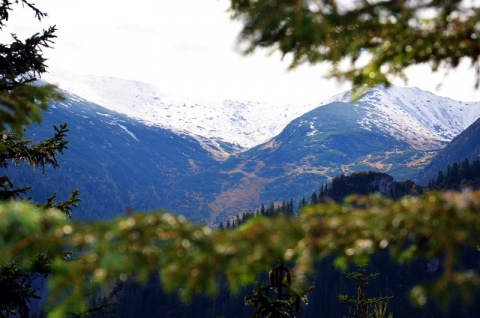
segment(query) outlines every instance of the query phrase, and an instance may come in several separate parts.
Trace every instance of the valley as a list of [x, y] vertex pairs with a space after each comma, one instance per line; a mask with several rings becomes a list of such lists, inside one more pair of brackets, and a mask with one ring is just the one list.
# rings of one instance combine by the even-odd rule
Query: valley
[[[62, 197], [77, 187], [85, 203], [77, 208], [76, 217], [83, 219], [104, 219], [121, 215], [128, 207], [138, 211], [166, 210], [185, 215], [191, 220], [216, 225], [227, 218], [272, 202], [293, 199], [297, 204], [301, 197], [309, 194], [321, 184], [339, 175], [368, 170], [388, 173], [398, 180], [417, 179], [418, 174], [447, 143], [464, 130], [480, 115], [480, 103], [465, 103], [442, 98], [415, 88], [376, 88], [357, 101], [349, 102], [349, 93], [338, 95], [312, 109], [306, 107], [295, 119], [293, 114], [278, 113], [269, 120], [260, 115], [258, 121], [247, 125], [246, 121], [254, 110], [263, 106], [255, 103], [227, 102], [239, 112], [229, 119], [230, 128], [226, 129], [223, 120], [214, 121], [224, 115], [225, 109], [191, 104], [191, 116], [204, 117], [208, 113], [213, 120], [196, 122], [197, 130], [190, 131], [188, 125], [181, 129], [154, 116], [159, 106], [147, 102], [161, 100], [140, 83], [113, 82], [117, 85], [133, 85], [139, 91], [134, 101], [127, 99], [119, 106], [105, 97], [101, 102], [105, 107], [67, 91], [65, 101], [53, 103], [42, 125], [30, 127], [27, 133], [31, 138], [39, 139], [49, 135], [51, 125], [67, 122], [71, 131], [68, 136], [70, 149], [59, 160], [61, 169], [33, 176], [20, 168], [16, 173], [17, 183], [34, 185], [31, 195], [40, 200], [58, 189], [57, 183], [62, 183]], [[163, 113], [174, 114], [185, 106], [181, 103], [164, 103]], [[142, 103], [142, 119], [130, 113], [137, 111]], [[256, 135], [264, 139], [251, 138], [248, 144], [242, 141], [244, 137]], [[240, 138], [231, 132], [243, 130]], [[288, 123], [276, 119], [279, 117], [290, 119]], [[132, 102], [132, 110], [127, 109], [127, 101]], [[109, 96], [113, 96], [115, 91], [110, 87]], [[277, 105], [277, 109], [288, 109]]]

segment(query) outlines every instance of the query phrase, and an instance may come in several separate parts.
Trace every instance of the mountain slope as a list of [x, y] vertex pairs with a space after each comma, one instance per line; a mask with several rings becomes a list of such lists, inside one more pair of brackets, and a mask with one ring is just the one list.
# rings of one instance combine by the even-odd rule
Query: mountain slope
[[[318, 107], [335, 101], [348, 103], [352, 100], [349, 92], [339, 94], [318, 105], [269, 105], [256, 102], [222, 101], [204, 101], [192, 100], [187, 97], [179, 99], [167, 95], [159, 88], [148, 84], [106, 77], [82, 76], [64, 73], [47, 75], [47, 81], [59, 83], [60, 87], [106, 108], [151, 125], [190, 135], [200, 141], [204, 148], [216, 154], [217, 158], [224, 159], [229, 155], [240, 152], [266, 142], [277, 135], [294, 119]], [[465, 129], [480, 115], [480, 103], [454, 101], [416, 88], [404, 88], [393, 86], [372, 89], [354, 103], [368, 111], [360, 121], [366, 129], [375, 126], [399, 140], [406, 141], [418, 150], [428, 150], [439, 149]]]
[[[388, 88], [380, 87], [371, 90], [359, 99], [355, 104], [366, 109], [367, 113], [362, 123], [366, 128], [376, 126], [393, 137], [407, 142], [417, 149], [422, 150], [428, 150], [441, 148], [470, 125], [476, 119], [480, 117], [480, 102], [462, 102], [437, 96], [432, 93], [415, 88], [403, 88], [392, 86]], [[350, 93], [344, 93], [335, 96], [322, 104], [327, 104], [334, 101], [350, 102]]]
[[[264, 142], [276, 135], [293, 119], [314, 108], [314, 105], [292, 105], [270, 104], [248, 101], [243, 102], [230, 100], [221, 101], [215, 100], [193, 100], [185, 96], [179, 99], [166, 94], [159, 88], [149, 84], [109, 77], [82, 76], [65, 73], [46, 75], [46, 80], [52, 83], [56, 83], [63, 89], [108, 109], [133, 118], [149, 125], [171, 130], [180, 133], [188, 134], [199, 140], [205, 148], [215, 153], [219, 159], [223, 159], [230, 154], [239, 152]], [[217, 151], [222, 148], [222, 152]]]
[[[371, 170], [387, 172], [400, 180], [411, 178], [417, 174], [424, 164], [421, 159], [427, 160], [431, 154], [415, 148], [407, 142], [389, 134], [376, 125], [365, 127], [362, 121], [368, 113], [368, 107], [361, 107], [352, 103], [334, 102], [318, 108], [294, 120], [277, 136], [265, 143], [228, 159], [219, 166], [215, 166], [199, 174], [187, 177], [179, 182], [179, 187], [185, 190], [187, 195], [194, 193], [203, 200], [192, 205], [208, 209], [213, 222], [219, 221], [227, 215], [235, 214], [266, 203], [308, 195], [321, 184], [334, 177], [346, 173]], [[195, 190], [189, 187], [193, 184], [200, 184]], [[189, 200], [180, 200], [179, 204], [186, 204]], [[203, 189], [207, 192], [199, 194], [197, 189]], [[209, 180], [208, 185], [200, 183], [204, 180]], [[207, 197], [210, 201], [207, 205], [204, 201]]]
[[462, 162], [465, 158], [470, 159], [480, 156], [480, 118], [479, 118], [464, 131], [452, 140], [445, 148], [441, 150], [435, 158], [433, 158], [429, 165], [420, 173], [418, 178], [421, 184], [427, 184], [432, 179], [437, 177], [438, 171], [443, 170], [442, 171], [446, 170], [447, 166], [456, 163]]
[[[390, 89], [378, 88], [371, 91], [356, 102], [344, 102], [346, 94], [305, 114], [294, 120], [277, 136], [263, 144], [231, 157], [218, 167], [213, 167], [200, 174], [188, 177], [180, 181], [179, 187], [185, 190], [188, 196], [190, 192], [203, 199], [196, 206], [207, 209], [213, 222], [217, 222], [229, 215], [239, 213], [262, 204], [284, 199], [295, 198], [308, 194], [320, 184], [340, 174], [371, 170], [389, 173], [398, 180], [413, 179], [448, 141], [453, 134], [464, 129], [472, 120], [470, 116], [480, 115], [480, 103], [461, 103], [442, 98], [414, 89], [402, 89], [394, 87]], [[180, 200], [178, 204], [192, 204], [187, 200]], [[200, 184], [196, 189], [189, 188], [193, 184]], [[206, 189], [203, 193], [197, 189]], [[202, 180], [209, 180], [206, 185]]]
[[[125, 116], [108, 110], [72, 95], [67, 95], [66, 101], [52, 104], [50, 109], [44, 116], [44, 124], [30, 126], [26, 135], [36, 141], [52, 134], [51, 125], [68, 122], [70, 130], [67, 136], [69, 149], [58, 158], [61, 167], [56, 170], [48, 169], [44, 175], [39, 170], [33, 176], [30, 169], [19, 167], [13, 171], [15, 183], [19, 185], [33, 185], [34, 189], [28, 193], [41, 202], [53, 192], [57, 192], [60, 199], [65, 198], [71, 190], [78, 188], [83, 201], [73, 215], [81, 219], [110, 217], [123, 213], [128, 206], [138, 210], [148, 210], [162, 208], [171, 208], [169, 201], [173, 193], [171, 184], [183, 176], [197, 173], [216, 162], [211, 155], [193, 138], [187, 135], [180, 135], [158, 127], [149, 126]], [[190, 218], [203, 219], [198, 213]]]
[[[47, 136], [52, 123], [68, 122], [72, 131], [69, 135], [70, 149], [60, 160], [61, 168], [44, 176], [37, 174], [33, 177], [26, 171], [20, 169], [15, 180], [17, 185], [32, 184], [37, 188], [31, 193], [40, 201], [60, 187], [59, 197], [65, 197], [70, 189], [79, 188], [84, 201], [78, 210], [78, 215], [83, 218], [111, 217], [120, 213], [130, 206], [136, 210], [147, 210], [162, 208], [184, 214], [192, 220], [218, 222], [226, 217], [269, 203], [308, 195], [322, 183], [343, 173], [371, 170], [386, 172], [398, 180], [413, 178], [431, 159], [456, 131], [464, 130], [471, 116], [480, 115], [480, 103], [451, 103], [424, 92], [394, 88], [394, 92], [380, 88], [368, 93], [356, 103], [344, 102], [346, 94], [336, 97], [333, 102], [323, 104], [291, 121], [279, 134], [243, 152], [237, 152], [243, 147], [223, 129], [224, 122], [219, 121], [216, 134], [225, 133], [225, 138], [201, 136], [185, 130], [163, 128], [161, 123], [156, 124], [108, 109], [69, 93], [65, 102], [55, 103], [46, 115], [44, 125], [31, 127], [28, 132], [37, 139]], [[247, 104], [232, 105], [232, 109], [242, 112], [254, 111]], [[167, 114], [177, 111], [182, 105], [170, 104], [163, 111]], [[197, 123], [203, 130], [212, 129], [213, 121]], [[241, 126], [247, 119], [237, 118], [231, 124]], [[221, 109], [208, 108], [213, 119]], [[422, 116], [433, 120], [436, 125], [430, 125]], [[138, 102], [146, 99], [139, 92]], [[422, 102], [428, 97], [432, 106]], [[203, 107], [193, 107], [192, 114]], [[156, 97], [150, 92], [147, 99]], [[110, 108], [121, 107], [111, 103]], [[268, 122], [273, 122], [277, 117], [273, 116]]]

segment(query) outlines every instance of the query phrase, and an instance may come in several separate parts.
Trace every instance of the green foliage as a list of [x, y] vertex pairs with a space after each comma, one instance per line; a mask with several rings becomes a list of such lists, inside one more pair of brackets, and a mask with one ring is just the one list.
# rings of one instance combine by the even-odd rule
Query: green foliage
[[[365, 276], [366, 270], [366, 265], [360, 265], [357, 271], [344, 273], [347, 277], [355, 280], [357, 287], [357, 293], [356, 297], [339, 294], [338, 298], [340, 302], [349, 303], [349, 313], [352, 313], [355, 317], [366, 318], [385, 318], [386, 316], [387, 307], [389, 300], [394, 297], [389, 296], [377, 297], [368, 297], [367, 295], [366, 288], [370, 281], [376, 279], [379, 274], [377, 273]], [[389, 318], [393, 317], [393, 313], [389, 313]]]
[[[0, 44], [0, 106], [0, 132], [4, 132], [9, 129], [20, 136], [23, 134], [23, 126], [30, 123], [41, 121], [41, 114], [47, 107], [50, 100], [62, 98], [53, 85], [36, 85], [32, 84], [42, 73], [46, 72], [46, 60], [43, 56], [43, 49], [51, 47], [56, 29], [54, 26], [38, 33], [23, 41], [13, 34], [13, 42], [8, 44]], [[46, 14], [36, 8], [34, 4], [24, 0], [1, 0], [0, 5], [0, 30], [5, 27], [9, 14], [15, 4], [20, 4], [32, 9], [37, 19], [41, 20]]]
[[[169, 291], [179, 290], [186, 299], [197, 293], [214, 294], [218, 289], [218, 279], [220, 274], [226, 278], [230, 287], [234, 291], [256, 280], [258, 274], [267, 271], [270, 266], [279, 260], [293, 264], [292, 274], [297, 278], [292, 286], [300, 289], [307, 275], [312, 273], [314, 262], [331, 255], [340, 260], [364, 262], [375, 252], [387, 249], [395, 262], [409, 262], [413, 260], [440, 258], [442, 265], [442, 273], [427, 285], [412, 287], [413, 300], [418, 304], [425, 304], [427, 295], [435, 295], [444, 301], [459, 292], [465, 300], [471, 299], [472, 292], [480, 287], [480, 278], [477, 273], [457, 268], [456, 257], [461, 247], [477, 247], [480, 234], [480, 192], [429, 193], [417, 198], [405, 198], [397, 202], [377, 196], [351, 197], [344, 204], [328, 203], [305, 208], [298, 218], [254, 218], [245, 224], [229, 231], [213, 231], [206, 227], [187, 222], [184, 218], [167, 214], [138, 214], [108, 222], [71, 223], [57, 214], [40, 212], [25, 203], [6, 204], [0, 205], [0, 219], [5, 220], [0, 226], [0, 256], [4, 261], [29, 260], [33, 252], [44, 251], [56, 256], [52, 264], [52, 275], [49, 281], [51, 299], [61, 300], [50, 313], [50, 317], [61, 317], [67, 312], [85, 312], [85, 291], [94, 288], [104, 289], [118, 281], [131, 277], [145, 279], [151, 275], [160, 272], [162, 285]], [[78, 261], [66, 262], [59, 252], [76, 247]]]
[[480, 18], [480, 10], [472, 4], [467, 6], [462, 0], [446, 1], [362, 1], [348, 2], [332, 0], [308, 0], [304, 1], [290, 0], [231, 0], [230, 10], [233, 18], [242, 22], [243, 26], [239, 39], [242, 50], [247, 54], [258, 48], [269, 48], [273, 51], [278, 51], [283, 55], [291, 55], [292, 59], [290, 67], [293, 68], [303, 63], [313, 64], [321, 62], [331, 62], [331, 71], [330, 76], [351, 81], [356, 91], [360, 93], [377, 84], [388, 84], [396, 76], [405, 79], [404, 69], [414, 64], [427, 63], [435, 71], [440, 67], [455, 68], [462, 59], [469, 60], [477, 71], [477, 87], [480, 74], [480, 66], [479, 62], [480, 46], [477, 23]]
[[78, 190], [74, 190], [66, 201], [56, 202], [54, 200], [57, 196], [56, 192], [51, 196], [49, 197], [45, 203], [37, 204], [37, 207], [43, 210], [48, 209], [55, 209], [62, 212], [67, 216], [70, 218], [72, 217], [72, 211], [73, 207], [77, 207], [79, 202], [82, 200], [78, 198], [79, 192]]
[[[59, 126], [61, 127], [54, 126], [55, 133], [53, 137], [45, 139], [37, 144], [33, 144], [33, 140], [25, 140], [18, 135], [13, 133], [5, 133], [1, 136], [0, 143], [0, 147], [3, 151], [0, 152], [0, 167], [4, 168], [8, 168], [10, 162], [16, 165], [23, 164], [27, 164], [34, 168], [41, 167], [44, 172], [47, 165], [55, 168], [59, 167], [57, 159], [58, 153], [62, 154], [67, 147], [66, 133], [69, 131], [66, 123]], [[15, 189], [12, 181], [7, 175], [0, 176], [1, 183], [0, 188], [0, 199], [5, 200], [18, 198], [27, 191], [30, 187]]]
[[[44, 172], [46, 166], [58, 167], [56, 156], [67, 148], [66, 133], [68, 132], [67, 125], [54, 126], [55, 135], [34, 145], [32, 140], [23, 140], [24, 125], [41, 121], [41, 113], [45, 110], [52, 99], [61, 99], [61, 96], [52, 85], [39, 85], [34, 81], [46, 71], [46, 60], [43, 56], [43, 49], [49, 48], [55, 37], [56, 27], [50, 27], [41, 33], [37, 33], [23, 41], [13, 34], [11, 44], [0, 43], [0, 166], [6, 170], [11, 162], [15, 165], [26, 164], [34, 168], [41, 167]], [[13, 316], [30, 317], [30, 302], [35, 299], [39, 299], [38, 290], [34, 288], [33, 283], [38, 278], [44, 279], [51, 274], [51, 258], [50, 247], [42, 247], [32, 251], [30, 255], [20, 258], [15, 257], [8, 260], [3, 260], [0, 269], [0, 315], [4, 317]], [[13, 223], [2, 235], [2, 240], [8, 240], [16, 235], [13, 231], [21, 233], [38, 225], [42, 226], [41, 221], [27, 212], [33, 210], [31, 207], [12, 203], [3, 203], [21, 216], [7, 215]], [[0, 30], [6, 26], [10, 12], [16, 4], [25, 6], [32, 10], [39, 21], [46, 15], [27, 0], [1, 0], [0, 5]], [[6, 175], [1, 175], [0, 180], [0, 201], [20, 200], [30, 187], [15, 188], [13, 181]], [[72, 207], [79, 202], [75, 190], [66, 202], [54, 203], [55, 194], [44, 204], [37, 204], [37, 210], [50, 216], [53, 207], [62, 211], [70, 217]], [[55, 251], [64, 258], [69, 255], [68, 249], [59, 242], [60, 249]], [[20, 243], [14, 250], [32, 242], [27, 240]], [[41, 222], [33, 225], [32, 222]]]

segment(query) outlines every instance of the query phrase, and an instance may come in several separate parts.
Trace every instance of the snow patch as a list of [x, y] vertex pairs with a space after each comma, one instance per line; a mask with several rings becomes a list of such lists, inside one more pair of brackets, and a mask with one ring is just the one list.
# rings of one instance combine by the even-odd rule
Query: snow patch
[[135, 134], [134, 134], [124, 126], [120, 124], [116, 123], [120, 128], [121, 128], [134, 139], [137, 141], [139, 141], [139, 140], [136, 136]]
[[318, 134], [318, 131], [314, 125], [314, 123], [312, 122], [310, 122], [310, 129], [312, 130], [305, 135], [309, 137], [314, 136]]

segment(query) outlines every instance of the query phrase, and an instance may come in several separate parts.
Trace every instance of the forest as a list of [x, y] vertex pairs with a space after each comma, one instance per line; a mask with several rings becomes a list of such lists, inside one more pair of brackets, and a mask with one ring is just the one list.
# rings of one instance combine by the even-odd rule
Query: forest
[[[399, 200], [405, 196], [418, 196], [425, 192], [436, 190], [458, 190], [463, 187], [472, 190], [480, 190], [480, 157], [470, 161], [468, 159], [448, 166], [446, 171], [438, 171], [439, 178], [430, 181], [427, 187], [418, 186], [412, 181], [395, 182], [392, 177], [385, 173], [371, 171], [338, 176], [329, 183], [320, 184], [318, 191], [313, 191], [309, 199], [301, 198], [296, 208], [292, 199], [277, 204], [271, 203], [256, 210], [243, 213], [219, 225], [220, 230], [227, 231], [243, 225], [254, 217], [272, 217], [285, 216], [293, 219], [306, 206], [324, 203], [332, 200], [342, 202], [350, 195], [358, 195], [379, 194]], [[228, 288], [226, 282], [220, 283], [221, 289], [215, 297], [197, 296], [185, 303], [178, 294], [172, 295], [165, 292], [156, 276], [144, 284], [131, 281], [120, 283], [106, 296], [96, 299], [95, 305], [114, 303], [112, 307], [105, 311], [116, 317], [129, 317], [140, 312], [142, 317], [156, 317], [164, 315], [171, 317], [248, 317], [254, 313], [254, 309], [245, 304], [245, 299], [254, 292], [254, 285], [244, 287], [237, 293], [231, 293]], [[474, 317], [480, 313], [474, 304], [464, 305], [460, 298], [456, 298], [451, 306], [446, 309], [434, 302], [421, 309], [412, 305], [407, 292], [409, 287], [435, 276], [441, 265], [439, 259], [427, 261], [416, 261], [411, 264], [400, 265], [390, 261], [385, 252], [373, 258], [365, 270], [380, 275], [367, 286], [367, 295], [371, 297], [380, 296], [391, 296], [388, 302], [388, 311], [385, 316], [390, 312], [399, 317]], [[315, 317], [319, 316], [336, 317], [346, 316], [349, 312], [349, 307], [338, 301], [338, 295], [345, 294], [356, 296], [357, 286], [343, 271], [334, 268], [332, 259], [327, 259], [315, 264], [313, 278], [308, 282], [316, 288], [307, 295], [308, 305], [303, 302], [301, 317]], [[461, 252], [461, 265], [466, 268], [478, 268], [477, 251], [466, 249]], [[266, 272], [256, 277], [257, 281], [266, 284], [268, 277]], [[380, 189], [378, 180], [388, 180], [390, 186]], [[448, 183], [444, 177], [445, 173], [449, 175]], [[356, 266], [350, 265], [349, 270], [355, 270]]]

